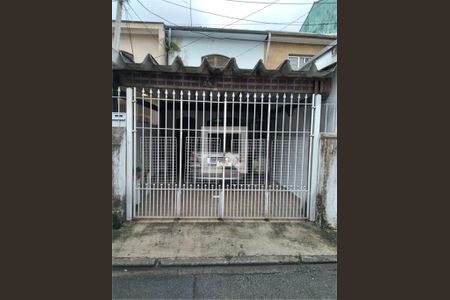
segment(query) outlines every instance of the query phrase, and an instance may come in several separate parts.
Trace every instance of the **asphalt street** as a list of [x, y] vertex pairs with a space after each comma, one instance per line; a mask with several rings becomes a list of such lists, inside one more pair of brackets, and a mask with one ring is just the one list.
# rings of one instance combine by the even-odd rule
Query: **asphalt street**
[[213, 267], [172, 267], [141, 269], [114, 269], [112, 275], [112, 285], [113, 299], [263, 299], [336, 299], [337, 268], [336, 263], [328, 264], [273, 265], [263, 266], [235, 266]]

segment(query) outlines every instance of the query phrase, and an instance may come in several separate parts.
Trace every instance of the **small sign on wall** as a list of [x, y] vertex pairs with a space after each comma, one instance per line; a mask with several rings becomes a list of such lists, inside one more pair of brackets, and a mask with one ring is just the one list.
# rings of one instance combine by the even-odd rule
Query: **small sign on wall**
[[126, 113], [113, 112], [112, 115], [112, 127], [126, 127]]

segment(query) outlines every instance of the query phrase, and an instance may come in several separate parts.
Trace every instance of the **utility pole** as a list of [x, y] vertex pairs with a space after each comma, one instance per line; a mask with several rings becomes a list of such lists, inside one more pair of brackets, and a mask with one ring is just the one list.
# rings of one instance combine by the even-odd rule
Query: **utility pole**
[[124, 0], [118, 0], [116, 15], [115, 26], [114, 36], [113, 47], [116, 51], [119, 51], [120, 35], [121, 28], [122, 10]]
[[192, 2], [191, 4], [192, 0], [190, 0], [190, 4], [189, 2], [190, 6], [189, 9], [190, 7], [190, 25], [192, 28], [192, 7], [191, 6]]

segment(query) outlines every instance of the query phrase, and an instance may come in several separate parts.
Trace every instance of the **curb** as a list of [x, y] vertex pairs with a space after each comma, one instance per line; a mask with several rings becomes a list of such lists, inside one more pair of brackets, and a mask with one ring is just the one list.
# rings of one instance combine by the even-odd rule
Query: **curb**
[[303, 255], [305, 256], [301, 256], [301, 259], [302, 263], [306, 264], [310, 264], [329, 263], [337, 263], [337, 256], [335, 255]]
[[316, 255], [294, 256], [246, 256], [224, 257], [200, 257], [188, 258], [184, 257], [176, 258], [137, 258], [117, 257], [112, 259], [112, 268], [129, 267], [186, 267], [209, 266], [225, 266], [248, 265], [290, 264], [309, 264], [332, 263], [337, 263], [337, 255]]
[[154, 267], [156, 264], [156, 259], [152, 258], [113, 258], [112, 261], [112, 267]]

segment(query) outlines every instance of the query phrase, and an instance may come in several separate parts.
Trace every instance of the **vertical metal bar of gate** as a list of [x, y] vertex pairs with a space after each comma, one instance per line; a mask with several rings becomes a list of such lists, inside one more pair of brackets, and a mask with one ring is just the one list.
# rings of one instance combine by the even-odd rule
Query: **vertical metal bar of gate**
[[[198, 101], [199, 103], [198, 96], [198, 91], [195, 91], [195, 129], [194, 146], [195, 158], [199, 153], [198, 149], [199, 145], [197, 138], [198, 128], [199, 130], [198, 121]], [[199, 186], [197, 182], [197, 167], [193, 167], [194, 172], [194, 186], [196, 187], [195, 200], [195, 215], [199, 215], [200, 204], [199, 203], [201, 200], [201, 195], [199, 201], [199, 193], [196, 192], [199, 190]], [[195, 164], [195, 159], [193, 164]]]
[[[190, 106], [191, 108], [191, 94], [190, 90], [189, 89], [187, 93], [188, 97], [187, 110], [187, 120], [188, 122], [187, 127], [188, 125], [186, 136], [186, 143], [189, 143], [190, 139], [191, 131], [190, 125], [191, 113]], [[189, 191], [188, 195], [188, 199], [183, 199], [183, 207], [189, 206], [191, 213], [192, 211], [192, 184], [187, 179], [186, 182], [188, 185], [188, 191]], [[183, 145], [182, 140], [180, 140], [180, 145]], [[182, 146], [180, 150], [180, 156], [182, 152]], [[186, 160], [185, 164], [187, 167], [187, 157]], [[180, 215], [181, 213], [181, 204], [180, 206]]]
[[[153, 194], [152, 181], [152, 168], [153, 162], [152, 164], [153, 146], [153, 141], [152, 139], [153, 133], [153, 91], [151, 88], [149, 92], [150, 96], [150, 105], [149, 128], [150, 126], [149, 135], [148, 152], [148, 156], [147, 156], [149, 168], [147, 177], [149, 192], [147, 207], [148, 207], [148, 215], [146, 216], [150, 216], [153, 211], [151, 209], [152, 205], [154, 202]], [[157, 107], [159, 113], [159, 106], [158, 108]]]
[[267, 128], [266, 149], [266, 158], [265, 166], [266, 170], [265, 177], [265, 184], [264, 205], [264, 217], [269, 218], [269, 213], [270, 193], [269, 188], [270, 190], [269, 181], [269, 162], [270, 156], [269, 158], [270, 153], [269, 148], [270, 150], [270, 122], [271, 100], [271, 95], [269, 92], [268, 99], [268, 107]]
[[120, 113], [120, 108], [121, 102], [120, 104], [121, 96], [121, 91], [120, 87], [118, 87], [117, 92], [117, 112]]
[[[133, 112], [133, 128], [132, 133], [133, 145], [136, 145], [136, 120], [137, 122], [136, 113], [137, 113], [136, 106], [136, 88], [133, 88], [133, 100], [132, 98], [133, 106], [132, 110]], [[133, 179], [132, 177], [133, 186], [135, 186], [137, 181], [136, 178], [136, 165], [137, 167], [136, 160], [136, 147], [133, 147]], [[136, 188], [133, 188], [133, 196], [132, 194], [133, 202], [133, 212], [136, 206]], [[137, 213], [137, 210], [133, 215], [134, 217]]]
[[[300, 111], [301, 105], [300, 106], [301, 101], [301, 96], [299, 93], [297, 100], [296, 118], [295, 133], [295, 150], [296, 156], [295, 154], [294, 171], [294, 177], [293, 175], [295, 189], [298, 191], [298, 195], [296, 195], [296, 196], [300, 195], [297, 200], [297, 197], [295, 197], [296, 206], [295, 207], [295, 212], [301, 215], [301, 204], [303, 197], [303, 193], [302, 182], [298, 183], [297, 170], [297, 165], [299, 153], [298, 150], [298, 144], [299, 122]], [[304, 160], [304, 153], [302, 153], [301, 159]], [[303, 126], [303, 131], [304, 133], [305, 129]], [[303, 172], [303, 169], [301, 169], [301, 172]], [[304, 145], [304, 140], [303, 143]]]
[[[226, 167], [226, 151], [227, 137], [226, 130], [227, 124], [226, 120], [227, 116], [227, 94], [225, 91], [224, 96], [224, 115], [223, 120], [224, 131], [223, 136], [224, 134], [223, 149], [223, 154], [222, 175], [222, 187], [221, 194], [219, 200], [220, 200], [219, 205], [219, 214], [220, 218], [223, 218], [224, 214], [225, 187]], [[220, 92], [218, 92], [218, 101], [220, 101]]]
[[317, 190], [318, 174], [318, 164], [319, 156], [320, 148], [319, 150], [320, 134], [320, 128], [321, 106], [321, 94], [316, 94], [314, 98], [313, 105], [313, 110], [314, 126], [311, 130], [313, 140], [312, 151], [309, 153], [312, 158], [311, 165], [310, 198], [308, 218], [312, 221], [315, 221], [316, 203]]
[[[278, 145], [278, 132], [277, 134], [278, 128], [278, 113], [279, 95], [280, 94], [276, 93], [275, 115], [274, 130], [274, 136], [273, 151], [274, 151], [273, 155], [275, 158], [276, 154], [275, 151], [277, 151]], [[272, 217], [276, 216], [276, 210], [279, 197], [278, 198], [279, 194], [277, 191], [279, 183], [279, 177], [278, 179], [278, 183], [275, 183], [276, 177], [277, 176], [275, 172], [273, 172], [273, 185], [274, 189], [273, 194], [274, 195], [272, 203], [271, 215]], [[277, 172], [279, 167], [277, 165]]]
[[[220, 146], [219, 142], [221, 139], [219, 138], [220, 128], [220, 92], [218, 92], [217, 95], [217, 103], [216, 122], [217, 126], [216, 130], [218, 139], [218, 143], [216, 145], [216, 152], [218, 153], [220, 150]], [[218, 179], [220, 174], [218, 168], [216, 168], [215, 181], [216, 190], [217, 196], [216, 194], [215, 199], [218, 199], [218, 203], [220, 203], [222, 194], [221, 191], [221, 187]], [[212, 206], [211, 213], [212, 214], [214, 210], [214, 204], [216, 204], [216, 201], [214, 201], [211, 206]], [[211, 93], [212, 102], [213, 101], [214, 101], [213, 97], [213, 93]]]
[[[302, 199], [301, 208], [301, 213], [304, 214], [305, 208], [307, 204], [309, 195], [307, 192], [309, 185], [304, 186], [304, 179], [305, 158], [305, 146], [307, 137], [306, 134], [306, 126], [307, 106], [308, 96], [306, 93], [304, 100], [305, 106], [304, 104], [303, 115], [303, 123], [302, 144], [302, 154], [301, 167], [301, 171], [300, 178], [301, 188], [305, 190], [307, 199], [303, 200]], [[309, 168], [309, 164], [307, 164], [308, 173], [305, 175], [308, 176]], [[308, 137], [309, 141], [310, 137]]]
[[251, 193], [250, 200], [253, 201], [249, 204], [250, 208], [250, 216], [254, 216], [254, 211], [256, 210], [255, 201], [255, 197], [257, 189], [256, 190], [255, 183], [255, 176], [254, 172], [255, 168], [254, 164], [255, 158], [256, 135], [256, 93], [254, 93], [253, 98], [253, 112], [252, 129], [253, 133], [252, 150], [252, 176], [251, 187], [252, 191]]
[[132, 196], [134, 188], [132, 178], [132, 154], [134, 146], [132, 137], [133, 127], [133, 112], [132, 108], [133, 88], [127, 88], [126, 91], [126, 220], [128, 221], [132, 220], [133, 216], [132, 212], [133, 204], [133, 200]]
[[285, 164], [283, 160], [284, 154], [284, 149], [285, 121], [285, 113], [286, 99], [286, 95], [284, 92], [283, 96], [282, 109], [281, 140], [281, 149], [279, 163], [280, 161], [280, 181], [279, 185], [281, 190], [280, 193], [281, 202], [278, 210], [279, 214], [279, 218], [283, 212], [283, 208], [287, 207], [283, 204], [287, 201], [286, 200], [285, 194], [283, 190], [283, 168], [284, 164]]
[[[286, 182], [287, 186], [287, 190], [291, 192], [288, 194], [289, 204], [288, 210], [286, 211], [288, 216], [292, 216], [293, 210], [293, 205], [291, 200], [292, 198], [292, 193], [295, 193], [294, 189], [290, 183], [292, 179], [292, 177], [290, 173], [290, 165], [291, 165], [290, 161], [287, 164], [287, 180]], [[291, 133], [292, 127], [292, 113], [293, 99], [293, 95], [291, 92], [290, 99], [289, 111], [289, 116], [288, 123], [289, 121], [288, 130], [288, 152], [287, 156], [289, 160], [291, 159], [291, 147], [292, 137]]]
[[[182, 158], [183, 150], [182, 152], [183, 130], [183, 91], [181, 91], [180, 94], [180, 128], [179, 149], [179, 177], [178, 196], [176, 200], [176, 216], [180, 218], [181, 208], [181, 200], [183, 192], [182, 189]], [[175, 92], [174, 90], [173, 98], [174, 104], [175, 102]], [[189, 106], [189, 101], [188, 104]]]
[[139, 187], [140, 187], [139, 194], [139, 200], [138, 202], [140, 210], [139, 216], [143, 216], [145, 212], [144, 209], [144, 200], [146, 196], [144, 190], [145, 192], [144, 181], [145, 168], [144, 165], [144, 158], [145, 136], [145, 101], [145, 90], [146, 89], [142, 88], [141, 93], [141, 126], [140, 133], [141, 131], [140, 142], [140, 163], [141, 173]]
[[[203, 137], [203, 128], [205, 127], [206, 113], [206, 93], [204, 90], [202, 93], [203, 110], [202, 113], [202, 129], [200, 132], [200, 136]], [[202, 190], [201, 195], [199, 213], [199, 215], [203, 215], [205, 205], [203, 199], [204, 198], [203, 194], [205, 193], [203, 189], [201, 188], [205, 188], [205, 185], [203, 181], [200, 181], [200, 189]], [[205, 146], [204, 144], [205, 142], [203, 138], [201, 138], [201, 142], [199, 145], [203, 158], [203, 150]], [[201, 163], [199, 171], [201, 172], [201, 170], [203, 162], [201, 160], [200, 165]]]
[[[234, 133], [235, 119], [234, 121], [235, 116], [234, 112], [235, 102], [235, 92], [232, 93], [231, 106], [231, 147], [232, 153], [234, 150]], [[231, 180], [230, 184], [231, 188], [231, 193], [229, 197], [228, 198], [228, 203], [227, 216], [232, 216], [234, 211], [235, 203], [235, 185]], [[237, 178], [239, 178], [240, 170], [236, 168], [236, 174]]]
[[264, 146], [263, 141], [264, 143], [263, 136], [263, 131], [264, 109], [264, 93], [261, 93], [260, 108], [261, 112], [260, 117], [260, 123], [259, 134], [260, 138], [259, 141], [258, 162], [258, 181], [259, 189], [258, 198], [260, 202], [261, 206], [258, 211], [259, 215], [261, 216], [265, 216], [264, 211], [265, 187], [263, 190], [264, 183], [266, 182], [261, 183], [262, 178], [261, 177], [261, 172], [265, 169], [261, 170], [262, 165], [261, 161], [264, 155], [265, 154], [261, 153]]
[[314, 134], [313, 132], [314, 122], [315, 100], [316, 98], [314, 94], [312, 96], [311, 112], [310, 119], [310, 130], [309, 137], [308, 168], [307, 183], [308, 189], [307, 206], [307, 210], [306, 214], [308, 219], [311, 219], [310, 213], [311, 199], [312, 198], [311, 191], [311, 182], [312, 164], [312, 160], [313, 140]]

